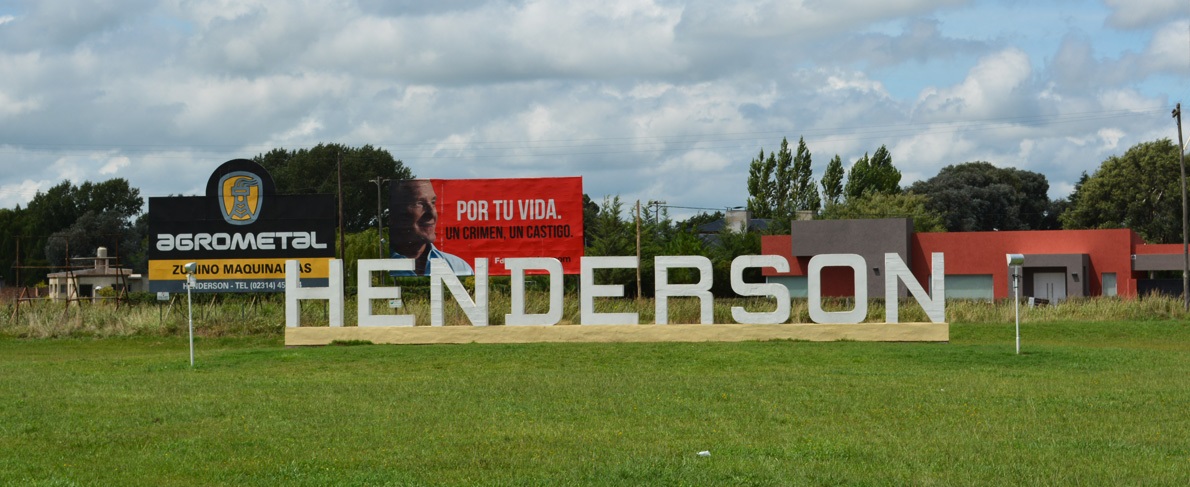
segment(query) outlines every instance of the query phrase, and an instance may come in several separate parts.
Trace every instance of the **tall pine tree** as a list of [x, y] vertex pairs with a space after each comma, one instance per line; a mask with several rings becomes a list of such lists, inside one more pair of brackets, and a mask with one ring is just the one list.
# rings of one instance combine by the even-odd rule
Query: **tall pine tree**
[[791, 196], [791, 215], [799, 211], [810, 211], [816, 213], [821, 209], [821, 201], [813, 175], [811, 154], [807, 147], [803, 138], [799, 138], [797, 153], [793, 160]]
[[822, 188], [822, 194], [826, 207], [840, 203], [843, 195], [843, 180], [845, 173], [842, 164], [840, 156], [836, 154], [832, 160], [828, 163], [821, 182]]
[[773, 188], [773, 173], [776, 163], [775, 155], [770, 154], [767, 160], [762, 147], [758, 156], [751, 161], [749, 170], [748, 185], [749, 197], [747, 203], [747, 209], [755, 218], [770, 218], [773, 212], [772, 196]]

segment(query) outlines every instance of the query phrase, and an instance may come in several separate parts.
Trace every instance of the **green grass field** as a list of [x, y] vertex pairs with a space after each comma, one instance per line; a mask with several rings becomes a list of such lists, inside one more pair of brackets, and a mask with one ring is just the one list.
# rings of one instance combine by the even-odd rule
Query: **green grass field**
[[0, 339], [0, 485], [838, 485], [1189, 485], [1190, 476], [1190, 324], [1170, 321], [1025, 323], [1022, 356], [1014, 355], [1012, 323], [951, 325], [951, 344], [804, 342], [403, 346], [345, 346], [285, 349], [276, 336], [199, 339], [196, 369], [189, 368], [186, 339], [173, 336], [64, 339]]

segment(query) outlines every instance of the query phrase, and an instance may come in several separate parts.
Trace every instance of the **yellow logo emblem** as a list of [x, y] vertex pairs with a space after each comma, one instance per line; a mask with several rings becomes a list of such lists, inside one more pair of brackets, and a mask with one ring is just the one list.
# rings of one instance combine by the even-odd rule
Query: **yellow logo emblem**
[[261, 190], [261, 180], [259, 176], [245, 171], [236, 171], [223, 176], [220, 181], [219, 188], [220, 192], [219, 199], [223, 217], [229, 223], [235, 225], [246, 225], [255, 222], [258, 217], [263, 201]]

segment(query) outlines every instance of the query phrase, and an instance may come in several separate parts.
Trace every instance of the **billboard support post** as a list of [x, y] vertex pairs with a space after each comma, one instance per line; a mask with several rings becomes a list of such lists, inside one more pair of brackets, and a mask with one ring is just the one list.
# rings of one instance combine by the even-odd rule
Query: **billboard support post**
[[197, 269], [197, 263], [191, 262], [184, 265], [184, 269], [187, 276], [187, 285], [188, 325], [190, 365], [193, 369], [194, 363], [194, 350], [193, 327], [193, 317], [191, 291], [196, 282], [195, 273]]

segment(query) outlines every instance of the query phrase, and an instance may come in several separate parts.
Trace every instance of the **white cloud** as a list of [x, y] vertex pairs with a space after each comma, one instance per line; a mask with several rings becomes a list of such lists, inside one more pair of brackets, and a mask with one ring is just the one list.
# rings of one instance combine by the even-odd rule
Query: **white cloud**
[[914, 111], [916, 115], [928, 118], [944, 117], [948, 118], [959, 117], [981, 119], [1027, 114], [1029, 97], [1026, 84], [1031, 80], [1032, 71], [1029, 59], [1025, 53], [1017, 49], [1008, 49], [982, 59], [968, 74], [967, 78], [957, 85], [947, 88], [928, 88], [919, 95]]
[[[978, 159], [1045, 172], [1056, 189], [1114, 152], [1171, 131], [1166, 102], [1185, 91], [1187, 22], [1155, 14], [1187, 8], [1160, 2], [1090, 3], [966, 5], [956, 0], [796, 1], [622, 0], [594, 4], [562, 0], [398, 2], [374, 0], [299, 0], [295, 2], [213, 0], [77, 4], [34, 2], [27, 12], [0, 17], [0, 137], [9, 156], [0, 164], [0, 188], [17, 187], [23, 182], [124, 175], [147, 196], [200, 191], [215, 164], [282, 146], [292, 149], [328, 142], [385, 147], [422, 177], [584, 176], [591, 195], [617, 194], [669, 199], [671, 204], [718, 207], [742, 204], [747, 163], [761, 147], [773, 150], [783, 137], [806, 136], [818, 172], [835, 153], [849, 162], [885, 143], [904, 174], [928, 178], [941, 166]], [[1019, 28], [1021, 15], [1054, 27], [1046, 31]], [[1130, 43], [1149, 38], [1148, 47], [1104, 45], [1127, 34]], [[984, 25], [974, 30], [961, 25], [977, 12]], [[1137, 30], [1123, 34], [1103, 28], [1104, 23]], [[1068, 22], [1069, 10], [1095, 22]], [[1139, 116], [1100, 117], [1106, 111]]]
[[661, 73], [674, 72], [688, 66], [684, 56], [673, 49], [673, 29], [681, 13], [681, 8], [662, 7], [650, 2], [624, 2], [611, 3], [533, 2], [522, 4], [482, 3], [471, 9], [447, 11], [421, 16], [339, 18], [344, 27], [325, 34], [325, 39], [310, 46], [309, 57], [317, 65], [333, 69], [345, 69], [417, 83], [467, 84], [495, 80], [523, 80], [557, 77], [605, 78], [646, 72]]
[[948, 165], [977, 160], [972, 153], [977, 150], [977, 145], [962, 134], [944, 128], [940, 131], [926, 131], [917, 135], [906, 138], [889, 147], [894, 164], [900, 166], [903, 174], [902, 186], [906, 186], [916, 180], [927, 179], [935, 175], [937, 171]]
[[87, 165], [80, 163], [79, 158], [75, 157], [59, 157], [51, 166], [52, 170], [56, 173], [56, 180], [61, 181], [68, 180], [75, 184], [79, 184], [86, 180], [87, 172]]
[[53, 184], [46, 180], [33, 181], [29, 179], [25, 179], [18, 182], [4, 184], [0, 185], [0, 208], [12, 208], [18, 205], [25, 205], [35, 196], [37, 192], [48, 188]]
[[1105, 128], [1098, 131], [1097, 134], [1102, 141], [1105, 150], [1114, 151], [1119, 149], [1120, 142], [1126, 135], [1124, 131], [1116, 128]]
[[826, 1], [806, 0], [787, 2], [757, 1], [720, 2], [716, 1], [690, 2], [683, 16], [683, 22], [692, 33], [717, 37], [765, 38], [774, 37], [795, 39], [853, 30], [875, 21], [929, 12], [944, 6], [957, 4], [959, 0], [913, 0], [882, 2], [872, 2], [864, 0], [844, 0]]
[[[1184, 20], [1165, 24], [1155, 33], [1144, 54], [1146, 63], [1152, 70], [1160, 72], [1180, 73], [1184, 76], [1190, 76], [1190, 21]], [[1190, 5], [1187, 1], [1185, 5]]]
[[109, 176], [116, 174], [122, 169], [130, 166], [131, 162], [129, 157], [119, 156], [110, 158], [107, 163], [100, 168], [98, 172], [100, 175]]
[[679, 173], [685, 173], [686, 177], [693, 176], [689, 173], [713, 173], [727, 168], [733, 162], [720, 153], [702, 150], [692, 150], [675, 157], [666, 159], [657, 167], [647, 169], [652, 173], [664, 176]]
[[1190, 4], [1182, 0], [1103, 0], [1113, 11], [1107, 21], [1111, 25], [1119, 28], [1130, 29], [1141, 28], [1159, 24], [1179, 15], [1190, 15]]
[[0, 91], [0, 119], [11, 118], [40, 108], [41, 104], [39, 100], [35, 98], [29, 98], [21, 100], [15, 99], [4, 92]]
[[822, 87], [822, 91], [856, 91], [868, 94], [873, 94], [882, 98], [888, 98], [889, 95], [880, 81], [868, 79], [860, 73], [847, 73], [852, 76], [844, 77], [846, 75], [831, 75], [826, 80], [826, 86]]

